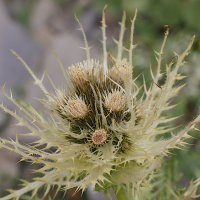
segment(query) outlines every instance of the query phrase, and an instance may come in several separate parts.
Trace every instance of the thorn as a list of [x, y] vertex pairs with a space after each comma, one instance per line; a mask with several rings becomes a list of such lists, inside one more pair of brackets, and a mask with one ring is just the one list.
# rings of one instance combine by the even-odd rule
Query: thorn
[[112, 38], [115, 43], [118, 44], [119, 42], [114, 38]]
[[154, 54], [155, 52], [159, 57], [160, 53], [154, 50]]
[[114, 66], [115, 64], [115, 62], [112, 56], [108, 53], [107, 53], [109, 57], [113, 64]]
[[198, 131], [200, 131], [200, 130], [195, 127], [194, 127], [191, 129]]
[[176, 53], [175, 56], [173, 56], [170, 62], [171, 64], [173, 62], [174, 58], [177, 58], [178, 61], [178, 55]]
[[160, 89], [164, 89], [163, 88], [154, 82]]

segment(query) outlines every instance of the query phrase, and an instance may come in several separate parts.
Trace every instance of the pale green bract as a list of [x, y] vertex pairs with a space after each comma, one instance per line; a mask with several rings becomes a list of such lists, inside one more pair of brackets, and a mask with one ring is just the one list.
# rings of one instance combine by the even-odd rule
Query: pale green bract
[[[132, 79], [132, 52], [136, 45], [133, 45], [133, 38], [134, 26], [137, 10], [131, 23], [130, 42], [130, 49], [125, 49], [122, 42], [125, 29], [125, 12], [122, 19], [119, 41], [115, 41], [118, 47], [118, 53], [116, 58], [108, 54], [106, 48], [106, 40], [105, 7], [103, 11], [102, 24], [103, 42], [103, 57], [102, 64], [91, 59], [89, 48], [83, 28], [78, 20], [84, 37], [87, 60], [82, 63], [79, 63], [69, 68], [68, 72], [64, 68], [56, 53], [55, 53], [68, 85], [67, 92], [58, 89], [47, 74], [55, 93], [49, 93], [42, 84], [42, 80], [38, 79], [27, 65], [17, 53], [11, 50], [24, 65], [35, 80], [35, 84], [39, 86], [47, 97], [41, 100], [52, 121], [47, 121], [44, 116], [30, 105], [23, 102], [14, 100], [12, 96], [4, 93], [4, 86], [3, 92], [7, 98], [11, 101], [19, 108], [21, 117], [17, 113], [10, 110], [1, 104], [1, 108], [19, 121], [17, 125], [26, 127], [31, 131], [26, 135], [31, 136], [36, 136], [41, 139], [37, 141], [35, 146], [22, 145], [16, 137], [15, 141], [0, 138], [0, 146], [21, 155], [23, 160], [27, 160], [41, 164], [41, 168], [37, 171], [43, 174], [42, 178], [34, 178], [33, 182], [29, 183], [25, 181], [23, 188], [15, 191], [11, 190], [8, 196], [1, 198], [1, 200], [5, 200], [14, 198], [18, 199], [27, 192], [32, 191], [32, 198], [36, 195], [40, 187], [46, 186], [44, 196], [47, 196], [52, 186], [57, 186], [57, 192], [61, 189], [67, 190], [71, 188], [76, 188], [84, 191], [91, 183], [96, 191], [103, 189], [108, 193], [110, 187], [115, 188], [116, 193], [121, 190], [122, 186], [127, 190], [130, 196], [134, 196], [136, 191], [139, 193], [141, 186], [145, 187], [150, 174], [151, 175], [160, 167], [159, 161], [169, 153], [171, 148], [178, 148], [185, 144], [184, 139], [189, 138], [188, 131], [195, 129], [195, 125], [200, 121], [200, 116], [198, 116], [187, 126], [183, 130], [176, 134], [171, 134], [170, 139], [156, 139], [158, 135], [162, 135], [173, 130], [173, 128], [165, 128], [163, 125], [177, 118], [166, 118], [162, 114], [175, 106], [170, 104], [170, 99], [175, 96], [183, 86], [174, 86], [175, 81], [185, 78], [178, 73], [179, 67], [184, 64], [184, 59], [188, 54], [194, 40], [193, 36], [185, 51], [180, 55], [175, 55], [166, 67], [166, 80], [164, 84], [159, 86], [158, 81], [162, 77], [161, 68], [161, 63], [164, 47], [169, 31], [169, 27], [165, 26], [167, 29], [160, 52], [155, 52], [157, 61], [157, 70], [155, 76], [151, 69], [152, 85], [148, 88], [146, 87], [145, 80], [143, 86], [136, 86], [135, 80], [138, 78]], [[128, 58], [122, 58], [122, 52], [124, 49], [128, 51]], [[144, 95], [138, 99], [138, 94], [140, 90], [144, 90]], [[57, 150], [51, 153], [47, 151], [51, 146]], [[194, 189], [190, 188], [184, 195], [191, 194]], [[112, 62], [112, 66], [108, 67], [107, 56]], [[45, 149], [38, 149], [37, 147], [46, 144]], [[193, 183], [197, 187], [199, 183], [198, 181]], [[118, 194], [118, 198], [122, 198]]]

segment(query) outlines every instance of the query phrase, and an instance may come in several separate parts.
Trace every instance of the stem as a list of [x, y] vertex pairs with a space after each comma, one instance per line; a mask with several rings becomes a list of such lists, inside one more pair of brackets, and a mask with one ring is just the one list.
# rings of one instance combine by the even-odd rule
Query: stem
[[125, 187], [123, 185], [118, 192], [116, 194], [117, 200], [130, 200], [128, 193]]
[[108, 72], [107, 59], [107, 55], [106, 44], [107, 36], [106, 38], [106, 33], [105, 29], [106, 29], [105, 17], [105, 13], [107, 6], [107, 4], [106, 4], [103, 10], [102, 15], [102, 32], [103, 42], [102, 40], [103, 46], [103, 70], [105, 79], [106, 81], [107, 70]]

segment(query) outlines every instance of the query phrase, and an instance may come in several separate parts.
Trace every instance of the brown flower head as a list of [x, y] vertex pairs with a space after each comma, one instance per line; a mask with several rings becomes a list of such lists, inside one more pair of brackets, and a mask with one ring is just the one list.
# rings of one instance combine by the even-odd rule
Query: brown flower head
[[107, 132], [103, 129], [99, 129], [95, 130], [95, 131], [92, 135], [92, 142], [96, 145], [101, 145], [105, 143], [107, 139], [108, 135], [107, 137]]
[[114, 91], [113, 93], [109, 93], [105, 98], [105, 107], [109, 110], [114, 112], [118, 112], [123, 110], [125, 106], [126, 102], [126, 98], [124, 94], [120, 91]]

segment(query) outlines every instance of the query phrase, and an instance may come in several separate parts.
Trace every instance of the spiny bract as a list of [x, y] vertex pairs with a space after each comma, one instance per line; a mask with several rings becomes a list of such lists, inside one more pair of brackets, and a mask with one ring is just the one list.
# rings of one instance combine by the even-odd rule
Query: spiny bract
[[[176, 55], [166, 67], [166, 82], [161, 86], [158, 85], [158, 81], [161, 76], [161, 59], [167, 36], [169, 32], [169, 26], [164, 26], [167, 28], [162, 46], [160, 52], [155, 52], [157, 56], [157, 70], [155, 76], [151, 70], [152, 84], [148, 90], [145, 83], [140, 87], [137, 86], [134, 79], [132, 77], [132, 73], [135, 77], [132, 64], [132, 51], [134, 48], [133, 41], [134, 23], [136, 19], [136, 14], [131, 22], [130, 45], [128, 58], [122, 58], [122, 52], [124, 49], [122, 42], [125, 29], [125, 12], [122, 18], [120, 36], [117, 42], [118, 48], [118, 54], [116, 58], [108, 54], [106, 49], [105, 14], [106, 6], [103, 11], [102, 24], [103, 42], [103, 57], [102, 64], [90, 58], [89, 48], [84, 31], [78, 19], [85, 41], [87, 60], [69, 67], [67, 73], [56, 53], [55, 53], [67, 82], [68, 88], [59, 91], [48, 76], [54, 90], [54, 94], [49, 93], [45, 88], [42, 83], [33, 73], [23, 60], [15, 52], [11, 50], [22, 62], [29, 71], [34, 79], [36, 84], [40, 87], [46, 96], [41, 102], [51, 117], [52, 121], [47, 121], [40, 112], [38, 112], [29, 104], [18, 102], [3, 92], [24, 114], [24, 119], [1, 104], [1, 108], [19, 121], [18, 125], [27, 127], [31, 132], [28, 136], [36, 136], [41, 139], [37, 141], [35, 146], [24, 146], [17, 141], [11, 141], [0, 138], [0, 147], [3, 147], [22, 155], [22, 160], [30, 160], [34, 163], [38, 163], [42, 166], [38, 171], [44, 174], [42, 178], [36, 178], [30, 183], [24, 182], [24, 187], [16, 191], [11, 190], [11, 194], [0, 199], [4, 200], [14, 198], [18, 199], [22, 195], [31, 190], [34, 197], [40, 187], [46, 185], [46, 191], [43, 196], [48, 194], [51, 186], [57, 185], [57, 190], [75, 188], [85, 190], [91, 183], [96, 191], [102, 189], [108, 190], [111, 186], [119, 190], [122, 184], [126, 187], [133, 190], [140, 188], [141, 184], [144, 186], [149, 175], [153, 173], [159, 166], [159, 160], [163, 155], [167, 155], [172, 148], [176, 148], [184, 144], [183, 140], [189, 137], [188, 131], [195, 128], [195, 124], [199, 122], [200, 115], [183, 130], [175, 135], [173, 133], [169, 139], [162, 139], [156, 140], [156, 136], [173, 130], [160, 126], [175, 119], [162, 116], [163, 112], [173, 108], [169, 100], [176, 95], [183, 86], [173, 87], [175, 81], [185, 78], [178, 73], [179, 66], [183, 65], [184, 58], [188, 54], [194, 39], [193, 37], [186, 50], [180, 55]], [[144, 95], [138, 99], [138, 93], [143, 87]], [[56, 151], [51, 153], [46, 150], [52, 147], [56, 148]], [[46, 144], [45, 149], [39, 149], [36, 147]], [[109, 68], [107, 62], [107, 56], [112, 63]], [[173, 67], [171, 65], [176, 62]]]

